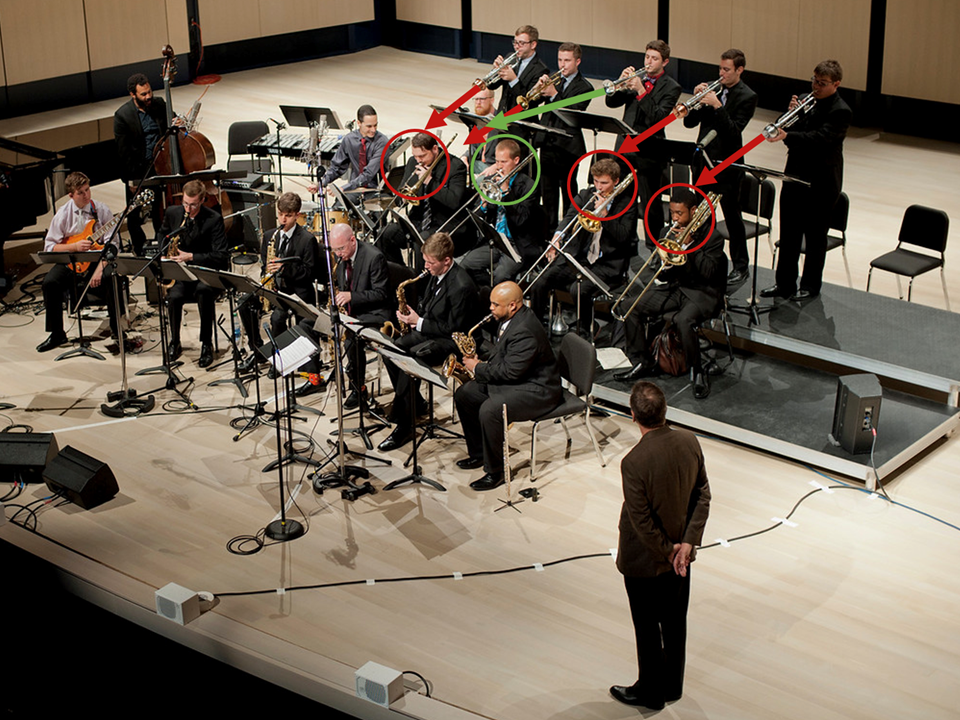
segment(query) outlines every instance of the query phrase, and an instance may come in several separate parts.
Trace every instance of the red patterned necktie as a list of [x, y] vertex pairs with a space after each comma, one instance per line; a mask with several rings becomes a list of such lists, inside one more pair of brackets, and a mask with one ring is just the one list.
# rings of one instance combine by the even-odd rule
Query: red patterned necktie
[[359, 172], [362, 173], [365, 169], [367, 165], [367, 151], [366, 146], [367, 140], [364, 136], [361, 140], [359, 155]]

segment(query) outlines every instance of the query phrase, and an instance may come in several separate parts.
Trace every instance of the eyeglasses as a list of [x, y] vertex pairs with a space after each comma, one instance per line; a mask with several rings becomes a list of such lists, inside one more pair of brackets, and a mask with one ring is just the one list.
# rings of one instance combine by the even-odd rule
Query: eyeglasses
[[513, 47], [520, 47], [532, 44], [532, 41], [526, 41], [514, 39], [512, 43]]
[[182, 204], [186, 209], [198, 208], [204, 205], [202, 201], [189, 202], [184, 200]]
[[815, 87], [820, 88], [824, 88], [834, 84], [835, 81], [827, 80], [821, 80], [815, 76], [811, 77], [811, 81]]

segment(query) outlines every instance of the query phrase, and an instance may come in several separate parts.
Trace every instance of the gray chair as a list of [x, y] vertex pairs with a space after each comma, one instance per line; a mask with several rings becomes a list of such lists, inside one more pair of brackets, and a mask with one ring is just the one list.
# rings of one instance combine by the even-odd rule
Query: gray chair
[[[950, 310], [948, 294], [944, 274], [944, 253], [948, 236], [949, 220], [947, 215], [944, 211], [919, 205], [911, 205], [905, 210], [896, 249], [870, 261], [866, 291], [869, 292], [872, 273], [874, 268], [893, 273], [897, 276], [898, 295], [903, 300], [903, 295], [900, 283], [900, 276], [910, 277], [907, 300], [911, 300], [912, 286], [915, 277], [939, 267], [946, 309]], [[936, 255], [911, 250], [907, 246], [929, 251]]]
[[[852, 279], [846, 253], [846, 229], [848, 224], [849, 208], [849, 198], [846, 193], [841, 192], [831, 214], [827, 238], [826, 252], [839, 248], [841, 249], [848, 281], [848, 286], [852, 287]], [[780, 244], [779, 239], [775, 244], [776, 249], [774, 253], [773, 262], [771, 267], [775, 268]], [[805, 234], [801, 241], [801, 254], [806, 254], [806, 240]]]
[[573, 391], [564, 388], [560, 404], [555, 408], [533, 420], [530, 467], [531, 481], [536, 481], [536, 446], [537, 434], [540, 424], [550, 421], [560, 422], [566, 434], [568, 445], [572, 442], [565, 423], [565, 418], [583, 414], [586, 428], [601, 466], [606, 465], [593, 430], [590, 417], [591, 409], [590, 399], [597, 363], [596, 348], [588, 341], [573, 333], [568, 333], [561, 342], [558, 362], [561, 379], [568, 383]]

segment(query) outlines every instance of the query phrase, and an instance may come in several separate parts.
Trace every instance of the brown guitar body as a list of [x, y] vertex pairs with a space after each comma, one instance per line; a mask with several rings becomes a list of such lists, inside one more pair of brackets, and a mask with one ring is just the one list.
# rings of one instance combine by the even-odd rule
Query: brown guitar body
[[[90, 237], [94, 233], [93, 229], [97, 221], [95, 218], [89, 221], [81, 232], [71, 236], [62, 242], [65, 244], [72, 244], [77, 243]], [[78, 262], [67, 265], [70, 269], [78, 273], [85, 273], [90, 266], [90, 262]], [[103, 249], [103, 245], [94, 241], [89, 251], [98, 251]]]

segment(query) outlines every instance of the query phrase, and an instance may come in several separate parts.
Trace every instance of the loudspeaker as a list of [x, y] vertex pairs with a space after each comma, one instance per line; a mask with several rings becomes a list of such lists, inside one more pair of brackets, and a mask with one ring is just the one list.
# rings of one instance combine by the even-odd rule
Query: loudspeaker
[[200, 616], [200, 602], [198, 594], [175, 583], [169, 583], [155, 592], [156, 609], [158, 614], [179, 624], [184, 625]]
[[0, 467], [6, 476], [11, 472], [18, 472], [25, 483], [43, 483], [43, 472], [48, 463], [57, 455], [59, 448], [55, 436], [51, 433], [0, 433]]
[[355, 672], [356, 692], [358, 698], [365, 699], [384, 707], [388, 707], [402, 696], [404, 691], [402, 673], [374, 662], [368, 662]]
[[833, 444], [838, 445], [849, 453], [856, 454], [870, 452], [873, 441], [872, 429], [878, 428], [882, 392], [882, 388], [876, 375], [870, 374], [839, 376], [833, 422], [833, 428], [830, 439]]
[[91, 509], [111, 499], [120, 491], [113, 472], [108, 465], [68, 445], [56, 457], [51, 460], [43, 474], [43, 479], [51, 491], [61, 493], [67, 499], [85, 509]]

